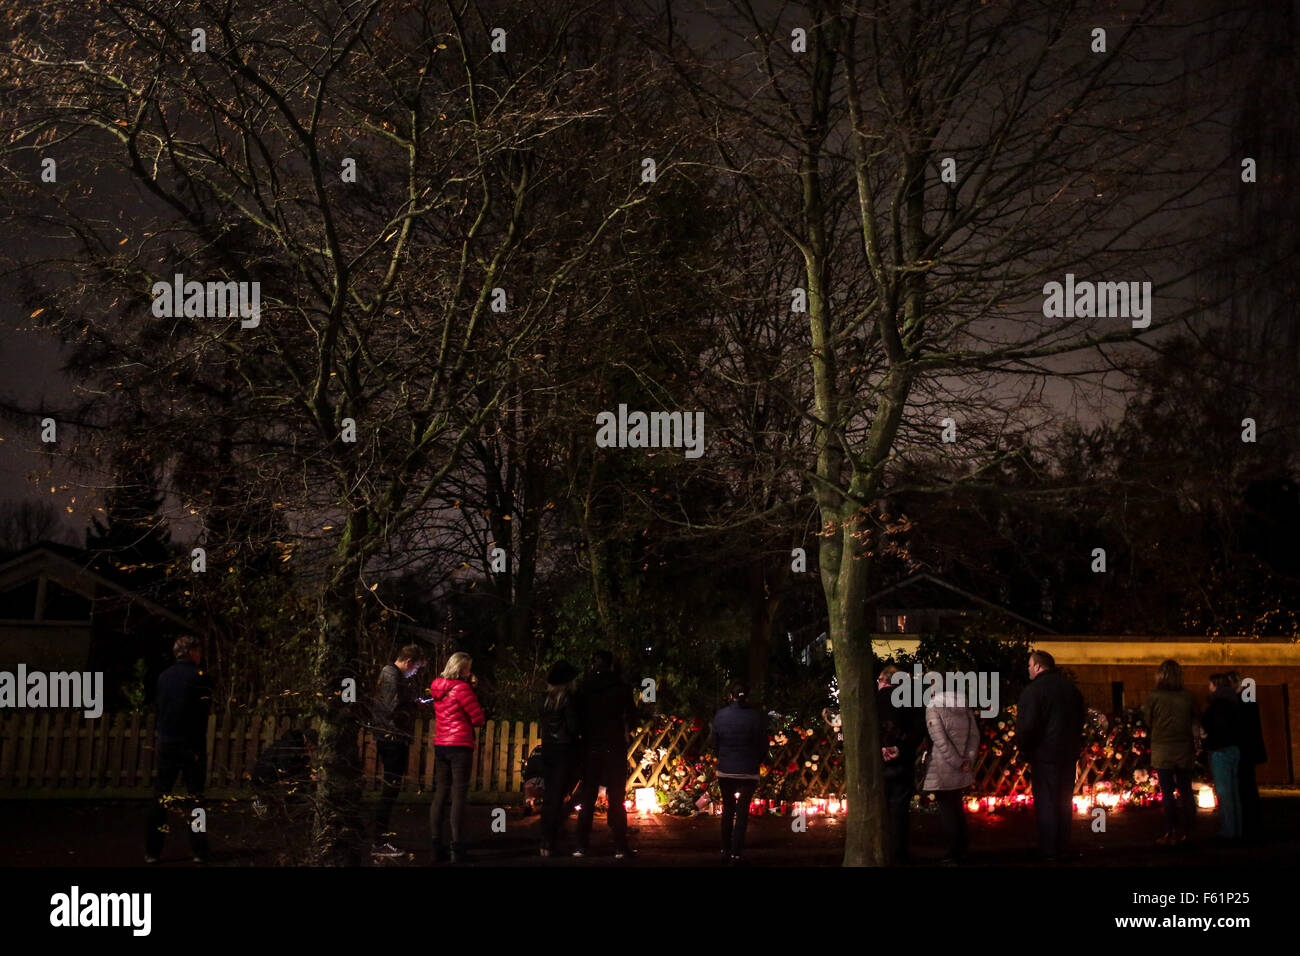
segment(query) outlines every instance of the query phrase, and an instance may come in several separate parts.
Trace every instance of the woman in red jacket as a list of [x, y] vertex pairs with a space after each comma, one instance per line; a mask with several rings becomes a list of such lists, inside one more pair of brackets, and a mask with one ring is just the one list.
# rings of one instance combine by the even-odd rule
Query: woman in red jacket
[[435, 708], [435, 793], [430, 812], [430, 818], [435, 862], [443, 859], [442, 825], [447, 801], [451, 803], [450, 826], [451, 835], [450, 859], [453, 864], [467, 859], [461, 837], [461, 829], [469, 786], [470, 772], [475, 740], [472, 728], [484, 725], [486, 719], [473, 690], [470, 655], [458, 651], [451, 656], [441, 675], [432, 682], [430, 689]]

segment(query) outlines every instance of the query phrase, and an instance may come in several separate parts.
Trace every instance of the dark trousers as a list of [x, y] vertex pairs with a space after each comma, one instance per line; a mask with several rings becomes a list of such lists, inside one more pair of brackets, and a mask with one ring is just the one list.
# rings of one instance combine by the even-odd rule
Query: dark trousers
[[915, 791], [915, 779], [914, 760], [905, 760], [903, 766], [894, 766], [887, 764], [884, 769], [884, 779], [889, 817], [889, 830], [892, 861], [903, 862], [909, 858], [909, 816], [912, 799]]
[[160, 857], [165, 844], [169, 795], [178, 777], [183, 777], [189, 798], [184, 804], [184, 825], [189, 834], [189, 843], [193, 855], [206, 859], [211, 852], [207, 833], [194, 831], [192, 809], [203, 808], [206, 776], [206, 752], [192, 750], [184, 745], [160, 744], [157, 751], [157, 772], [155, 780], [155, 800], [149, 814], [146, 839], [146, 854], [152, 857]]
[[606, 789], [608, 804], [607, 819], [617, 849], [627, 851], [627, 816], [624, 804], [627, 775], [627, 761], [624, 748], [618, 745], [589, 747], [584, 752], [583, 777], [579, 793], [580, 808], [578, 821], [577, 848], [585, 851], [589, 844], [598, 790], [602, 784]]
[[446, 805], [450, 802], [450, 826], [451, 842], [458, 845], [461, 841], [461, 829], [469, 786], [473, 748], [466, 746], [435, 746], [435, 793], [430, 812], [430, 824], [433, 841], [441, 842]]
[[377, 842], [388, 832], [392, 810], [401, 787], [408, 763], [409, 753], [409, 742], [395, 735], [382, 735], [376, 743], [377, 754], [382, 764], [382, 778], [383, 782], [380, 799], [376, 813], [375, 842]]
[[1161, 800], [1167, 832], [1183, 836], [1190, 834], [1196, 812], [1196, 807], [1191, 786], [1191, 768], [1157, 768], [1156, 773], [1161, 792]]
[[1075, 778], [1076, 763], [1053, 763], [1034, 761], [1031, 768], [1032, 793], [1039, 834], [1039, 848], [1042, 855], [1048, 858], [1059, 858], [1066, 854], [1069, 846], [1072, 815], [1072, 801]]
[[1238, 787], [1241, 801], [1242, 821], [1242, 837], [1247, 840], [1259, 838], [1262, 830], [1262, 806], [1256, 778], [1256, 765], [1245, 758], [1238, 767]]
[[718, 777], [722, 800], [721, 829], [721, 850], [734, 857], [743, 856], [745, 836], [749, 817], [749, 810], [758, 780]]
[[577, 745], [544, 744], [543, 761], [544, 791], [541, 818], [541, 846], [545, 849], [552, 849], [566, 819], [565, 802], [576, 780], [580, 754]]
[[960, 859], [966, 855], [969, 845], [969, 836], [968, 823], [963, 803], [963, 790], [943, 790], [934, 792], [935, 799], [948, 844], [945, 856], [949, 859]]

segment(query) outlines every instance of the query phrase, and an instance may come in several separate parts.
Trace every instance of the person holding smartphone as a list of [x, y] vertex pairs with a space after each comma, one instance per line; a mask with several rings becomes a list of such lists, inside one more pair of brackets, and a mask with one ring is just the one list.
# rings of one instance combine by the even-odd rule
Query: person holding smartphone
[[[485, 724], [486, 718], [474, 692], [471, 655], [458, 651], [451, 656], [441, 675], [432, 682], [429, 692], [435, 707], [435, 795], [430, 811], [430, 821], [435, 862], [443, 859], [443, 823], [449, 823], [451, 839], [449, 857], [452, 863], [465, 862], [468, 858], [462, 838], [462, 826], [467, 799], [475, 740], [474, 729]], [[450, 814], [445, 813], [450, 802]]]
[[419, 645], [409, 644], [400, 649], [394, 662], [385, 666], [380, 672], [379, 687], [371, 710], [371, 721], [376, 737], [376, 749], [383, 768], [383, 786], [376, 814], [372, 856], [400, 857], [405, 853], [387, 840], [392, 810], [407, 769], [419, 699], [411, 679], [426, 662], [426, 656]]

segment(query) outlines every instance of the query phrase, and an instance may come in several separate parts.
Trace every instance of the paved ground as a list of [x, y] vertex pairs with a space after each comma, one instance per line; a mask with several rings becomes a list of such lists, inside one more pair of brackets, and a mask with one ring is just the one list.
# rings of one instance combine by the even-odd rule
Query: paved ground
[[[0, 864], [24, 866], [140, 866], [146, 804], [141, 801], [92, 802], [50, 800], [0, 802]], [[1152, 845], [1163, 829], [1159, 807], [1114, 812], [1105, 834], [1092, 833], [1088, 821], [1076, 816], [1074, 842], [1084, 866], [1294, 866], [1300, 858], [1300, 793], [1264, 799], [1268, 839], [1258, 846], [1219, 847], [1212, 838], [1217, 824], [1211, 811], [1198, 814], [1198, 831], [1184, 848], [1169, 850]], [[539, 818], [509, 809], [505, 833], [491, 832], [492, 807], [474, 805], [468, 816], [475, 866], [540, 866], [582, 867], [616, 865], [603, 818], [597, 817], [591, 856], [580, 860], [564, 855], [544, 860], [536, 853]], [[218, 866], [276, 866], [305, 830], [256, 819], [245, 801], [212, 808], [208, 821]], [[793, 833], [787, 817], [751, 818], [749, 834], [750, 859], [754, 866], [834, 866], [840, 863], [844, 823], [830, 818], [812, 818], [806, 833]], [[632, 814], [632, 845], [638, 849], [637, 866], [718, 866], [716, 846], [718, 823], [708, 816], [689, 819]], [[971, 815], [972, 859], [974, 865], [1009, 866], [1035, 865], [1032, 847], [1035, 834], [1032, 812]], [[411, 858], [391, 865], [429, 865], [427, 804], [404, 804], [394, 814], [395, 843], [413, 851]], [[942, 855], [943, 841], [936, 813], [917, 810], [911, 817], [916, 866], [934, 865]], [[171, 835], [161, 867], [191, 866], [182, 832]], [[177, 832], [182, 825], [179, 813], [173, 817]]]

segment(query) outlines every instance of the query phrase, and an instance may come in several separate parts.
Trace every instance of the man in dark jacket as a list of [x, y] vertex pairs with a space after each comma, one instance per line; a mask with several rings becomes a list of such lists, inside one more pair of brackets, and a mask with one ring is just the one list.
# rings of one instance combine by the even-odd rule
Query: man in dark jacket
[[389, 833], [391, 814], [407, 768], [419, 699], [415, 686], [411, 679], [427, 661], [420, 645], [408, 644], [398, 652], [396, 660], [381, 670], [379, 687], [371, 707], [371, 721], [376, 738], [376, 748], [383, 770], [383, 785], [376, 813], [375, 834], [372, 855], [387, 857], [403, 856], [404, 852], [385, 840]]
[[206, 829], [206, 810], [196, 816], [192, 810], [202, 809], [206, 777], [206, 734], [212, 694], [210, 680], [200, 668], [202, 649], [199, 638], [184, 635], [174, 643], [175, 663], [159, 676], [157, 687], [157, 725], [155, 801], [149, 815], [146, 842], [146, 863], [159, 862], [165, 842], [168, 803], [172, 799], [169, 793], [178, 776], [183, 777], [190, 798], [185, 821], [195, 862], [207, 862], [211, 854]]
[[912, 699], [911, 678], [892, 664], [883, 668], [878, 677], [876, 697], [877, 716], [884, 769], [883, 773], [890, 821], [891, 853], [893, 863], [906, 863], [909, 857], [908, 819], [916, 781], [916, 751], [924, 732], [923, 709], [910, 706]]
[[1081, 748], [1085, 711], [1082, 695], [1071, 681], [1057, 670], [1052, 656], [1044, 651], [1033, 651], [1029, 656], [1028, 672], [1032, 682], [1020, 693], [1015, 731], [1016, 745], [1022, 756], [1030, 763], [1033, 798], [1040, 838], [1040, 852], [1047, 863], [1067, 859], [1072, 815], [1072, 803], [1077, 763]]
[[637, 721], [632, 689], [618, 677], [609, 651], [598, 651], [593, 656], [590, 667], [576, 694], [578, 721], [583, 747], [583, 771], [579, 796], [580, 808], [575, 856], [586, 856], [599, 786], [605, 786], [608, 802], [607, 820], [614, 837], [616, 859], [622, 859], [631, 854], [627, 843], [627, 820], [624, 802], [628, 772], [627, 757], [628, 736]]
[[1241, 799], [1242, 821], [1242, 839], [1247, 842], [1257, 842], [1262, 837], [1262, 807], [1257, 783], [1256, 766], [1268, 761], [1261, 721], [1259, 705], [1254, 699], [1246, 700], [1243, 694], [1243, 683], [1237, 671], [1230, 671], [1227, 675], [1241, 704], [1237, 714], [1239, 722], [1238, 732], [1241, 755], [1238, 771], [1238, 791]]
[[748, 702], [748, 686], [741, 681], [733, 684], [729, 694], [729, 703], [715, 714], [707, 744], [717, 755], [716, 773], [722, 804], [721, 835], [721, 851], [724, 859], [734, 865], [743, 863], [745, 838], [751, 802], [759, 781], [762, 761], [768, 756], [768, 738], [762, 713]]

